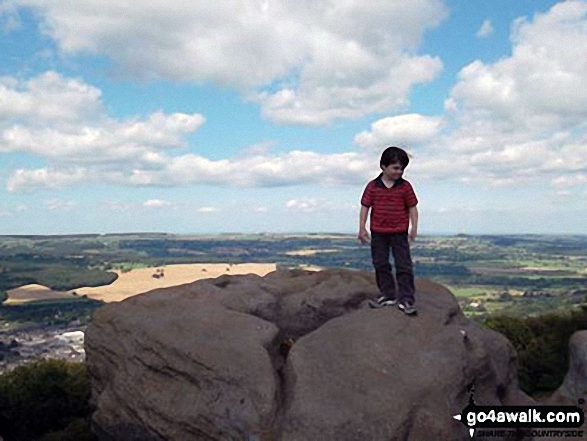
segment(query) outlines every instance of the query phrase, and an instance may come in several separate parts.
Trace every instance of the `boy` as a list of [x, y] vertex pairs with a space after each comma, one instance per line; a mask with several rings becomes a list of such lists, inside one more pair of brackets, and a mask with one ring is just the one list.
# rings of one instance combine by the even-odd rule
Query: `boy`
[[[367, 184], [361, 199], [360, 224], [358, 238], [362, 244], [369, 240], [369, 234], [365, 226], [369, 209], [371, 208], [370, 226], [371, 232], [371, 252], [377, 285], [381, 294], [375, 301], [370, 301], [370, 306], [375, 308], [396, 305], [408, 315], [416, 314], [413, 269], [408, 238], [412, 241], [416, 239], [418, 222], [417, 198], [410, 183], [401, 177], [409, 161], [407, 153], [398, 147], [389, 147], [382, 154], [380, 162], [381, 174]], [[398, 288], [397, 291], [391, 272], [389, 253], [390, 247], [394, 258]]]

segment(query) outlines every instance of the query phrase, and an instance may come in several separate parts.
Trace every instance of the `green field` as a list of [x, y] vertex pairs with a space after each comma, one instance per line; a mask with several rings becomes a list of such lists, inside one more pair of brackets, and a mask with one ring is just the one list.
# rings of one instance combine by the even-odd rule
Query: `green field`
[[455, 286], [445, 285], [455, 296], [460, 297], [473, 297], [484, 296], [488, 293], [492, 292], [493, 288], [484, 286]]

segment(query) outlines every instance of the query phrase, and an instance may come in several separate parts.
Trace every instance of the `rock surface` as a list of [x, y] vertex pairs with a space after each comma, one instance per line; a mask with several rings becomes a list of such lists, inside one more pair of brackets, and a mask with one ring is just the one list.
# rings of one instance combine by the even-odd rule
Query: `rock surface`
[[[543, 400], [542, 404], [558, 406], [559, 405], [572, 406], [576, 406], [583, 409], [584, 415], [587, 409], [587, 405], [584, 400], [587, 400], [587, 330], [583, 330], [574, 332], [569, 341], [569, 369], [561, 386], [551, 395]], [[583, 430], [583, 438], [576, 437], [572, 439], [578, 439], [587, 440], [587, 421], [577, 430]], [[542, 438], [546, 441], [553, 441], [555, 438]]]
[[562, 385], [551, 396], [547, 401], [552, 404], [572, 404], [576, 405], [579, 398], [587, 399], [587, 330], [574, 332], [569, 342], [569, 368]]
[[473, 323], [462, 314], [454, 296], [446, 288], [426, 280], [416, 280], [418, 317], [406, 316], [396, 308], [368, 309], [367, 300], [378, 295], [373, 272], [338, 270], [311, 271], [291, 270], [273, 272], [263, 277], [254, 275], [226, 276], [158, 290], [107, 305], [96, 312], [85, 336], [87, 360], [92, 378], [93, 428], [100, 440], [264, 440], [296, 441], [333, 440], [470, 440], [466, 427], [451, 417], [468, 405], [470, 385], [474, 385], [476, 403], [513, 405], [533, 402], [517, 388], [516, 352], [504, 336]]

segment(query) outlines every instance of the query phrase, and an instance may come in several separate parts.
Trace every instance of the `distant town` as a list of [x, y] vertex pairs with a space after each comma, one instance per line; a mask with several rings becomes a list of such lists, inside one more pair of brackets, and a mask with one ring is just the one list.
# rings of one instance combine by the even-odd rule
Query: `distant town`
[[13, 368], [27, 363], [39, 358], [47, 359], [55, 358], [67, 361], [83, 362], [85, 360], [84, 339], [85, 327], [73, 322], [71, 327], [59, 328], [54, 328], [41, 326], [27, 330], [17, 331], [0, 335], [0, 374]]

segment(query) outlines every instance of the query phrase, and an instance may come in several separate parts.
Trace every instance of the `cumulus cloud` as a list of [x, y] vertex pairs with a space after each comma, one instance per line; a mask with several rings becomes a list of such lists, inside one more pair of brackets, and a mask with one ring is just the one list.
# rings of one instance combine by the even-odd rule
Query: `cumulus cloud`
[[133, 118], [119, 120], [108, 116], [101, 100], [101, 90], [76, 79], [67, 78], [57, 73], [49, 71], [27, 80], [8, 77], [0, 78], [0, 152], [30, 153], [46, 159], [49, 165], [35, 169], [20, 168], [14, 171], [8, 180], [6, 188], [10, 191], [29, 191], [39, 188], [58, 189], [75, 183], [100, 181], [138, 185], [145, 183], [145, 176], [154, 171], [165, 169], [169, 157], [169, 151], [187, 147], [186, 137], [198, 130], [205, 121], [203, 115], [193, 114], [156, 112], [143, 119]]
[[162, 208], [171, 205], [170, 203], [165, 201], [156, 199], [151, 199], [153, 200], [148, 200], [143, 203], [144, 208], [145, 207], [152, 208]]
[[374, 165], [378, 159], [356, 153], [323, 154], [306, 151], [294, 151], [278, 156], [262, 156], [246, 159], [235, 159], [211, 160], [195, 154], [187, 154], [174, 157], [165, 155], [165, 166], [158, 169], [138, 168], [128, 169], [125, 163], [118, 163], [116, 169], [105, 169], [98, 164], [83, 168], [75, 168], [68, 171], [57, 169], [18, 169], [9, 179], [7, 187], [8, 191], [31, 191], [37, 189], [57, 189], [77, 183], [99, 182], [131, 186], [177, 186], [193, 184], [206, 184], [224, 186], [271, 187], [305, 184], [315, 184], [328, 186], [360, 184], [374, 173]]
[[383, 148], [392, 144], [400, 146], [405, 145], [411, 146], [424, 143], [432, 139], [437, 136], [443, 124], [443, 119], [439, 117], [431, 117], [418, 114], [406, 114], [381, 119], [375, 122], [371, 126], [371, 130], [362, 132], [355, 136], [355, 143], [365, 148], [381, 150]]
[[309, 198], [304, 200], [296, 199], [292, 199], [286, 202], [286, 208], [288, 209], [305, 212], [312, 212], [316, 211], [320, 209], [320, 205], [318, 200], [313, 198]]
[[341, 211], [348, 212], [358, 212], [358, 203], [353, 204], [336, 202], [322, 198], [303, 198], [301, 199], [291, 199], [286, 202], [285, 205], [286, 210], [293, 212], [306, 213], [329, 212]]
[[477, 118], [489, 118], [503, 130], [522, 129], [534, 133], [574, 126], [584, 120], [587, 113], [587, 91], [584, 85], [587, 79], [587, 3], [582, 1], [568, 1], [556, 4], [546, 13], [536, 15], [533, 22], [523, 18], [515, 20], [511, 37], [513, 45], [512, 56], [488, 65], [478, 60], [463, 68], [459, 74], [459, 80], [451, 94], [451, 104], [456, 110], [471, 113]]
[[342, 153], [324, 154], [307, 151], [294, 151], [279, 155], [261, 155], [245, 158], [232, 158], [213, 161], [197, 155], [191, 154], [170, 158], [164, 170], [142, 171], [141, 176], [143, 184], [159, 184], [167, 182], [171, 184], [202, 183], [221, 185], [234, 185], [256, 187], [271, 187], [313, 183], [325, 185], [338, 185], [356, 182], [357, 178], [364, 176], [373, 165], [368, 163], [368, 159], [356, 153]]
[[77, 79], [66, 78], [55, 72], [49, 71], [25, 81], [10, 77], [0, 77], [0, 117], [5, 125], [7, 121], [15, 124], [36, 121], [46, 124], [57, 121], [63, 124], [74, 123], [91, 119], [99, 118], [103, 111], [103, 105], [100, 100], [101, 94], [100, 90]]
[[[414, 172], [431, 179], [460, 179], [466, 183], [483, 182], [492, 185], [516, 185], [533, 182], [549, 182], [558, 187], [585, 185], [585, 165], [587, 161], [587, 91], [584, 86], [587, 82], [587, 3], [583, 1], [566, 1], [555, 5], [545, 13], [535, 15], [532, 20], [521, 18], [516, 20], [512, 28], [512, 55], [490, 64], [477, 60], [464, 67], [458, 75], [458, 80], [445, 104], [451, 131], [440, 134], [417, 153], [413, 166]], [[376, 129], [367, 134], [375, 137]]]
[[[410, 175], [425, 180], [456, 180], [468, 184], [480, 183], [499, 186], [544, 182], [562, 189], [586, 185], [587, 143], [587, 94], [583, 86], [587, 80], [587, 3], [575, 0], [557, 4], [545, 13], [516, 21], [512, 33], [512, 55], [491, 64], [475, 61], [462, 69], [447, 101], [446, 114], [441, 116], [413, 114], [396, 115], [374, 122], [369, 129], [357, 134], [354, 140], [361, 150], [344, 153], [321, 153], [297, 150], [278, 154], [272, 152], [273, 142], [252, 146], [245, 155], [213, 160], [192, 152], [178, 152], [186, 143], [186, 136], [197, 130], [205, 121], [201, 115], [155, 113], [141, 120], [116, 120], [107, 115], [100, 100], [100, 90], [79, 80], [71, 79], [49, 72], [27, 81], [4, 77], [0, 81], [0, 151], [27, 151], [45, 158], [49, 164], [41, 169], [17, 169], [7, 182], [10, 191], [28, 191], [40, 188], [58, 188], [79, 183], [98, 182], [132, 186], [176, 186], [194, 184], [226, 186], [270, 187], [304, 184], [331, 186], [362, 184], [376, 173], [381, 148], [390, 144], [403, 144], [413, 156], [409, 171]], [[52, 100], [44, 100], [42, 90], [52, 91]]]
[[[327, 76], [321, 81], [307, 81], [302, 77], [297, 87], [285, 87], [273, 93], [263, 92], [257, 95], [256, 100], [261, 103], [263, 117], [282, 123], [317, 125], [324, 125], [336, 119], [356, 118], [376, 112], [405, 107], [408, 103], [408, 97], [413, 85], [430, 81], [440, 72], [442, 65], [440, 59], [427, 56], [420, 57], [404, 57], [388, 61], [387, 66], [379, 72], [375, 71], [376, 60], [365, 61], [368, 67], [356, 68], [367, 72], [357, 72], [358, 77], [373, 79], [362, 87], [352, 82], [347, 83]], [[336, 72], [329, 70], [325, 63], [324, 70], [336, 77]], [[339, 56], [344, 59], [344, 52], [341, 48]]]
[[[354, 185], [361, 184], [376, 173], [380, 151], [372, 148], [373, 152], [321, 153], [297, 150], [277, 155], [267, 153], [250, 156], [236, 156], [226, 159], [212, 160], [193, 153], [171, 156], [164, 152], [153, 153], [137, 158], [130, 163], [126, 160], [114, 161], [105, 165], [98, 158], [79, 167], [76, 162], [60, 161], [55, 166], [36, 169], [17, 169], [9, 179], [7, 189], [11, 191], [31, 191], [37, 189], [59, 189], [70, 185], [96, 182], [130, 186], [178, 186], [194, 184], [204, 184], [220, 186], [272, 187], [313, 184], [327, 186]], [[162, 203], [157, 200], [147, 201], [146, 206], [157, 206]]]
[[414, 159], [410, 164], [410, 171], [420, 179], [429, 180], [455, 180], [465, 184], [480, 184], [492, 186], [506, 186], [542, 183], [546, 184], [550, 183], [556, 187], [567, 187], [581, 185], [587, 182], [584, 165], [587, 161], [587, 142], [573, 140], [571, 135], [567, 134], [566, 139], [558, 133], [538, 139], [519, 134], [505, 134], [498, 132], [490, 132], [480, 133], [470, 126], [463, 126], [450, 133], [441, 136], [421, 150], [414, 153]]
[[260, 103], [264, 117], [283, 123], [324, 124], [339, 118], [353, 118], [406, 105], [412, 85], [432, 80], [443, 66], [437, 57], [415, 54], [425, 31], [438, 25], [448, 14], [443, 0], [378, 0], [366, 3], [358, 0], [329, 3], [303, 0], [271, 2], [258, 0], [227, 0], [223, 2], [203, 2], [154, 0], [147, 3], [133, 0], [122, 3], [111, 0], [14, 0], [15, 4], [33, 9], [42, 22], [42, 29], [54, 39], [61, 52], [67, 55], [94, 54], [112, 59], [122, 75], [147, 79], [156, 78], [198, 82], [209, 81], [238, 89], [250, 99]]
[[458, 75], [458, 80], [445, 104], [445, 115], [436, 117], [413, 114], [392, 116], [374, 122], [369, 130], [355, 135], [355, 142], [367, 151], [380, 150], [384, 145], [399, 144], [414, 156], [410, 166], [410, 174], [419, 180], [440, 181], [455, 181], [467, 185], [480, 185], [498, 187], [542, 183], [561, 189], [583, 186], [587, 184], [587, 102], [587, 93], [583, 84], [587, 84], [587, 1], [568, 1], [557, 4], [545, 13], [535, 15], [532, 20], [521, 18], [516, 20], [512, 28], [512, 55], [490, 64], [477, 60], [464, 67]]
[[7, 183], [6, 189], [10, 192], [18, 191], [29, 192], [39, 188], [52, 189], [56, 190], [80, 182], [89, 181], [89, 172], [86, 168], [58, 169], [40, 168], [38, 169], [18, 169], [12, 174]]
[[476, 36], [481, 38], [486, 37], [487, 37], [493, 34], [494, 30], [491, 22], [489, 19], [485, 19], [487, 20], [484, 20], [481, 26], [478, 31], [477, 30]]
[[166, 114], [159, 112], [151, 114], [145, 120], [133, 119], [121, 121], [108, 116], [101, 101], [101, 91], [79, 80], [66, 78], [55, 72], [48, 71], [24, 82], [10, 77], [0, 79], [0, 152], [26, 152], [73, 162], [118, 161], [125, 159], [141, 158], [155, 166], [160, 162], [156, 150], [185, 146], [184, 136], [197, 130], [206, 120], [199, 114]]

